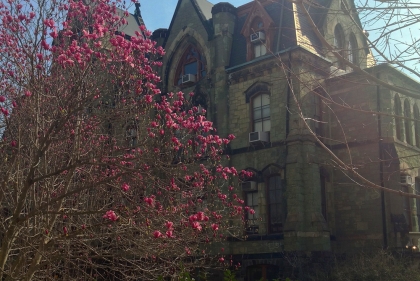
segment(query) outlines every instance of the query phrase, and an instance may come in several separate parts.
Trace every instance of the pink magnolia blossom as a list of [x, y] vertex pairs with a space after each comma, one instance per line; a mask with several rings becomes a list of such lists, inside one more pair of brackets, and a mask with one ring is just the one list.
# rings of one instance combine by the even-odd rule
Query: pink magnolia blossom
[[114, 221], [118, 220], [118, 218], [114, 211], [112, 210], [108, 210], [110, 211], [107, 211], [105, 215], [102, 217], [109, 220]]
[[123, 183], [121, 187], [122, 190], [126, 192], [127, 191], [131, 188], [130, 187], [127, 183]]
[[154, 238], [158, 238], [162, 237], [162, 233], [161, 232], [156, 230], [156, 232], [155, 230], [153, 234]]

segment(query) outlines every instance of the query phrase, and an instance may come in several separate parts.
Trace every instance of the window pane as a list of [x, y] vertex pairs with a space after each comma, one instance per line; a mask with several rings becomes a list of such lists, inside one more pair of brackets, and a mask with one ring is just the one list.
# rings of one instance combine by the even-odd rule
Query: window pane
[[269, 195], [268, 199], [269, 215], [269, 224], [270, 232], [282, 232], [282, 227], [284, 216], [283, 192], [281, 182], [281, 177], [279, 176], [269, 177], [268, 186], [268, 191]]
[[262, 94], [261, 97], [262, 100], [261, 103], [262, 106], [269, 105], [270, 105], [270, 96], [267, 94]]
[[196, 75], [197, 73], [197, 61], [190, 63], [185, 65], [184, 68], [184, 74], [192, 74]]
[[253, 109], [258, 108], [262, 107], [261, 106], [261, 103], [262, 95], [260, 95], [256, 96], [253, 100]]
[[263, 131], [263, 122], [255, 122], [254, 125], [254, 131]]
[[263, 123], [262, 126], [263, 131], [267, 131], [267, 132], [271, 130], [271, 120], [265, 120], [261, 123]]
[[261, 113], [261, 108], [259, 107], [260, 108], [255, 108], [254, 111], [254, 117], [253, 115], [254, 120], [258, 120], [262, 118], [261, 114], [262, 112]]
[[261, 56], [266, 54], [266, 46], [262, 44], [260, 45], [261, 47]]
[[270, 115], [270, 107], [269, 105], [267, 106], [263, 106], [262, 109], [262, 118], [266, 118], [268, 117], [269, 119]]

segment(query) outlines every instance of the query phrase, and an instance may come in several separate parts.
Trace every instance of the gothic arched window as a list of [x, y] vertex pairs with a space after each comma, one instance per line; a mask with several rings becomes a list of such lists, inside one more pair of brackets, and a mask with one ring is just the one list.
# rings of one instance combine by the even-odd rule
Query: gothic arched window
[[403, 115], [402, 114], [402, 110], [401, 103], [400, 99], [398, 95], [395, 95], [394, 102], [394, 114], [396, 115], [395, 120], [396, 136], [398, 140], [403, 141], [404, 141], [403, 137], [404, 135], [404, 131], [403, 127], [402, 120], [399, 116]]
[[[334, 47], [335, 47], [337, 52], [341, 57], [345, 58], [345, 54], [344, 50], [345, 46], [345, 39], [344, 32], [340, 24], [338, 24], [335, 26], [334, 33]], [[341, 60], [339, 60], [338, 65], [339, 68], [345, 69], [345, 66]]]
[[[416, 103], [413, 108], [415, 122], [414, 120], [414, 128], [415, 140], [415, 144], [419, 149], [420, 147], [420, 118], [419, 109]], [[419, 211], [420, 213], [420, 208]]]
[[197, 82], [206, 76], [206, 59], [199, 50], [199, 49], [192, 45], [189, 45], [186, 49], [178, 65], [176, 73], [176, 77], [174, 83], [176, 85], [180, 86], [184, 84], [189, 84]]
[[348, 60], [352, 63], [357, 65], [358, 63], [358, 47], [356, 38], [354, 34], [352, 33], [350, 34], [348, 45]]
[[407, 143], [411, 145], [412, 145], [412, 132], [411, 116], [411, 110], [409, 101], [406, 99], [404, 102], [404, 117], [406, 117], [404, 120], [405, 134], [405, 138]]

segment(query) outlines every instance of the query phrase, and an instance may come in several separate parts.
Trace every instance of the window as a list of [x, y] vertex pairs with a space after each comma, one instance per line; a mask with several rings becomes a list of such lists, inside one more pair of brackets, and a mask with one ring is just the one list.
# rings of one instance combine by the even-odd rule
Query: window
[[400, 98], [399, 97], [398, 95], [395, 95], [394, 102], [394, 114], [398, 117], [395, 117], [395, 124], [396, 132], [396, 136], [398, 140], [403, 141], [404, 132], [403, 129], [402, 123], [402, 119], [397, 116], [401, 116], [402, 111]]
[[327, 210], [326, 193], [326, 176], [322, 174], [320, 174], [320, 180], [321, 198], [321, 212], [326, 222], [327, 220]]
[[348, 43], [348, 60], [352, 63], [357, 65], [358, 63], [358, 47], [356, 38], [354, 34], [352, 32]]
[[414, 120], [415, 118], [414, 125], [414, 130], [415, 140], [415, 144], [419, 149], [420, 147], [420, 118], [419, 109], [417, 105], [415, 104], [413, 109], [414, 115]]
[[267, 194], [268, 216], [268, 225], [270, 233], [278, 233], [282, 232], [283, 228], [283, 223], [285, 215], [284, 193], [282, 186], [282, 180], [279, 174], [268, 178], [267, 187]]
[[406, 141], [408, 144], [412, 145], [412, 134], [411, 125], [412, 127], [411, 120], [411, 113], [410, 104], [408, 100], [406, 99], [404, 102], [404, 117], [406, 117], [404, 120], [405, 133], [405, 137]]
[[[412, 230], [411, 215], [410, 198], [406, 196], [403, 196], [402, 201], [403, 199], [403, 212], [406, 222], [408, 226], [409, 231], [411, 231]], [[409, 193], [409, 187], [406, 185], [402, 185], [401, 187], [401, 191], [405, 193]]]
[[198, 49], [194, 46], [190, 45], [187, 48], [182, 57], [178, 66], [176, 74], [175, 85], [179, 86], [183, 84], [182, 77], [184, 75], [190, 74], [194, 76], [195, 82], [200, 80], [206, 76], [206, 62], [205, 58]]
[[264, 23], [261, 18], [257, 17], [253, 21], [251, 25], [251, 34], [256, 34], [254, 33], [260, 32], [260, 37], [253, 42], [254, 55], [254, 59], [255, 58], [265, 55], [267, 52], [265, 41]]
[[254, 191], [252, 192], [246, 192], [246, 200], [245, 204], [249, 207], [254, 210], [254, 213], [252, 214], [248, 212], [246, 214], [246, 230], [247, 234], [258, 234], [258, 217], [259, 219], [258, 210], [258, 191]]
[[253, 127], [253, 131], [270, 131], [271, 127], [270, 112], [270, 95], [268, 94], [260, 94], [253, 98], [252, 103], [252, 109]]
[[247, 267], [247, 274], [246, 272], [247, 277], [246, 280], [249, 281], [262, 280], [266, 281], [270, 280], [278, 280], [279, 274], [279, 269], [277, 266], [273, 265], [254, 265], [256, 266], [251, 266]]
[[[343, 30], [340, 24], [337, 24], [334, 30], [334, 47], [335, 47], [337, 52], [341, 57], [345, 58], [344, 54], [345, 39]], [[340, 60], [338, 62], [338, 67], [342, 69], [345, 69], [345, 67], [344, 63]]]

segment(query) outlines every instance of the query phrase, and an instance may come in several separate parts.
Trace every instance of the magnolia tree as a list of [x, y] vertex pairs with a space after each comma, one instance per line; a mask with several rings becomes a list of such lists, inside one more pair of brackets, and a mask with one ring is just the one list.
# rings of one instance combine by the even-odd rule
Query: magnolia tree
[[127, 15], [116, 8], [118, 4], [107, 0], [94, 0], [88, 5], [80, 1], [10, 1], [0, 3], [0, 104], [1, 108], [0, 177], [0, 280], [28, 280], [71, 279], [94, 280], [145, 280], [176, 276], [179, 272], [208, 265], [210, 260], [216, 258], [219, 263], [229, 262], [219, 247], [211, 252], [210, 242], [220, 241], [235, 231], [229, 222], [232, 217], [243, 217], [243, 210], [249, 211], [235, 193], [235, 188], [229, 185], [238, 174], [234, 168], [222, 166], [224, 148], [234, 137], [222, 138], [216, 135], [211, 123], [189, 103], [191, 96], [180, 93], [162, 95], [156, 85], [160, 79], [152, 70], [161, 64], [154, 59], [165, 53], [149, 39], [150, 33], [142, 25], [131, 39], [118, 31], [120, 26], [126, 24]]

